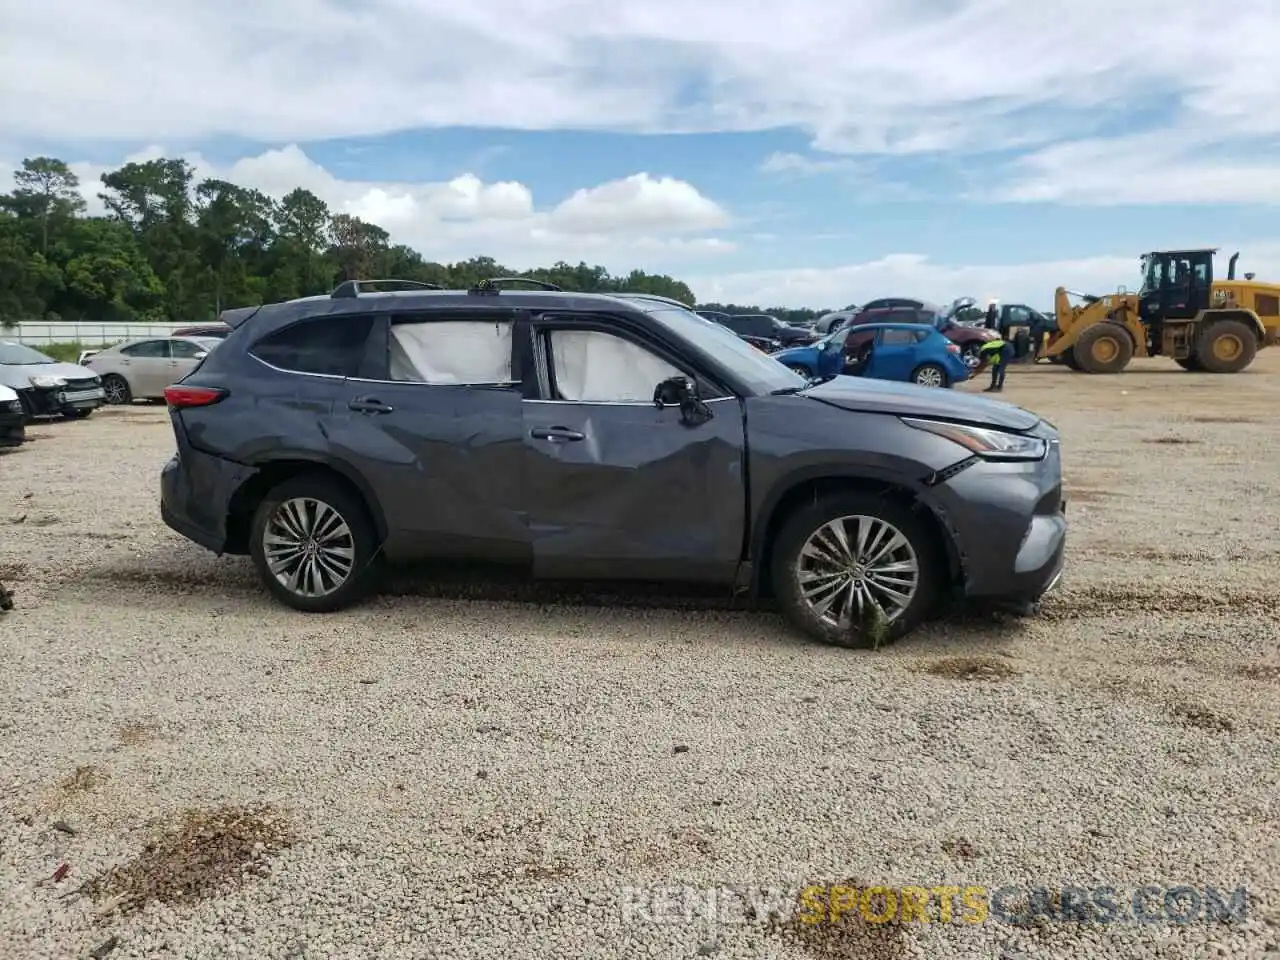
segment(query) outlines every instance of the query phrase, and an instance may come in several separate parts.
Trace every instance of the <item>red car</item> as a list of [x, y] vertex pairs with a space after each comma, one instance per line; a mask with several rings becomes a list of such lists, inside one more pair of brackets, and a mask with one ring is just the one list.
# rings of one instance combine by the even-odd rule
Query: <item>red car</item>
[[[998, 337], [997, 331], [960, 325], [941, 319], [944, 311], [941, 307], [922, 301], [895, 299], [886, 301], [874, 301], [856, 314], [849, 322], [849, 327], [872, 323], [920, 323], [935, 327], [960, 348], [962, 357], [971, 370], [977, 367], [979, 362], [978, 352], [982, 344]], [[848, 361], [856, 360], [861, 350], [870, 343], [873, 333], [861, 334], [853, 333], [846, 339], [845, 350]]]
[[198, 337], [223, 339], [231, 333], [231, 327], [225, 324], [217, 323], [218, 324], [200, 325], [182, 328], [173, 331], [169, 336], [180, 337]]

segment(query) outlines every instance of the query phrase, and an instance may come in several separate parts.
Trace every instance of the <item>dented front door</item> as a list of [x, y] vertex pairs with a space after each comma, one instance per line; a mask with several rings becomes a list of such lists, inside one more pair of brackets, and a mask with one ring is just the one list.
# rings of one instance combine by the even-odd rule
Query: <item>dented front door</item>
[[743, 421], [739, 399], [725, 398], [706, 403], [715, 416], [699, 426], [686, 425], [678, 407], [657, 408], [650, 403], [587, 403], [541, 400], [524, 400], [524, 466], [522, 490], [533, 548], [535, 572], [539, 577], [651, 579], [730, 582], [734, 577], [742, 548], [745, 504]]

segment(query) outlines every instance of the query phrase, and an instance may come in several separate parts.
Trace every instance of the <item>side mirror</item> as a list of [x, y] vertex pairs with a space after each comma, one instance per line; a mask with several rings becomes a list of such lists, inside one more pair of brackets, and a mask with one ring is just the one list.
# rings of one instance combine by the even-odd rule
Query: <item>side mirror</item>
[[660, 382], [655, 389], [653, 399], [655, 407], [660, 409], [669, 406], [679, 406], [681, 413], [681, 422], [687, 426], [700, 426], [713, 418], [713, 414], [708, 406], [698, 397], [695, 383], [687, 377], [677, 376]]
[[656, 407], [679, 406], [688, 400], [696, 397], [696, 388], [694, 383], [686, 377], [673, 377], [659, 383], [655, 388], [653, 400]]

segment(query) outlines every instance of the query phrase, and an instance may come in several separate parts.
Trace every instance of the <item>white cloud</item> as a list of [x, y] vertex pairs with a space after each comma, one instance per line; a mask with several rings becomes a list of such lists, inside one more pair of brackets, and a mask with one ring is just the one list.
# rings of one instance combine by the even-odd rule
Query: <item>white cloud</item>
[[620, 226], [644, 229], [687, 230], [716, 229], [728, 224], [728, 216], [717, 204], [703, 196], [689, 183], [668, 177], [654, 179], [644, 172], [592, 188], [579, 190], [556, 207], [550, 215], [553, 226], [570, 231], [616, 230]]
[[826, 157], [808, 156], [792, 152], [774, 152], [765, 158], [759, 168], [761, 172], [775, 174], [813, 175], [857, 169], [855, 162], [847, 157]]
[[525, 129], [744, 130], [797, 125], [812, 131], [817, 147], [844, 152], [918, 152], [1043, 144], [1100, 133], [1099, 124], [1115, 124], [1125, 108], [1159, 102], [1170, 130], [1211, 130], [1218, 139], [1280, 132], [1280, 113], [1271, 109], [1280, 26], [1273, 0], [1232, 0], [1228, 7], [1152, 0], [1079, 0], [1070, 4], [993, 0], [874, 0], [842, 5], [823, 0], [791, 0], [784, 11], [765, 0], [660, 0], [609, 6], [574, 0], [483, 0], [471, 5], [432, 0], [258, 0], [213, 4], [176, 0], [161, 7], [138, 0], [44, 0], [7, 5], [0, 100], [7, 136], [24, 140], [96, 137], [138, 142], [231, 134], [271, 142], [369, 134], [433, 125], [500, 126]]
[[[612, 269], [655, 268], [674, 269], [684, 258], [726, 254], [737, 249], [731, 241], [703, 233], [730, 224], [729, 213], [685, 181], [643, 173], [576, 191], [557, 205], [539, 208], [528, 186], [512, 181], [485, 183], [470, 172], [440, 183], [384, 183], [341, 179], [311, 159], [299, 146], [289, 145], [219, 167], [197, 153], [184, 156], [196, 170], [197, 179], [219, 178], [280, 198], [296, 187], [305, 187], [326, 201], [334, 213], [348, 213], [383, 226], [396, 242], [407, 243], [429, 258], [451, 261], [485, 254], [515, 268], [543, 265], [558, 259], [599, 262]], [[166, 156], [165, 149], [153, 145], [107, 167], [72, 162], [91, 212], [102, 213], [100, 177], [107, 169]], [[0, 193], [10, 189], [12, 168], [0, 163]]]
[[[895, 254], [872, 261], [829, 268], [781, 269], [716, 275], [708, 274], [685, 278], [702, 301], [773, 307], [837, 307], [887, 296], [915, 297], [944, 304], [963, 296], [1026, 304], [1039, 309], [1051, 309], [1056, 286], [1096, 293], [1114, 292], [1121, 284], [1133, 291], [1140, 284], [1139, 263], [1137, 256], [1102, 256], [1094, 258], [1026, 263], [957, 265], [939, 263], [919, 254]], [[1256, 272], [1259, 277], [1280, 276], [1280, 241], [1223, 249], [1225, 255], [1241, 250], [1239, 271]]]
[[1280, 203], [1280, 163], [1206, 156], [1198, 152], [1211, 146], [1212, 131], [1200, 131], [1173, 138], [1164, 133], [1078, 141], [1051, 146], [1019, 159], [1014, 165], [1015, 179], [990, 193], [991, 199], [1021, 202], [1050, 202], [1089, 205], [1186, 203], [1219, 204]]

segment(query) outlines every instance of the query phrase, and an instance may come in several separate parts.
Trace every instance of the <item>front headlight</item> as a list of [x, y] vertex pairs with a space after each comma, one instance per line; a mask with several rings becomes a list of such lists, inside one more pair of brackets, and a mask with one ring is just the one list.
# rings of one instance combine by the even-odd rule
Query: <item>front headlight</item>
[[54, 376], [33, 376], [28, 379], [32, 385], [37, 388], [51, 389], [66, 386], [66, 379]]
[[901, 421], [909, 426], [946, 438], [970, 450], [975, 455], [992, 461], [1029, 461], [1043, 459], [1047, 452], [1047, 442], [1040, 438], [973, 426], [947, 422], [903, 417]]

